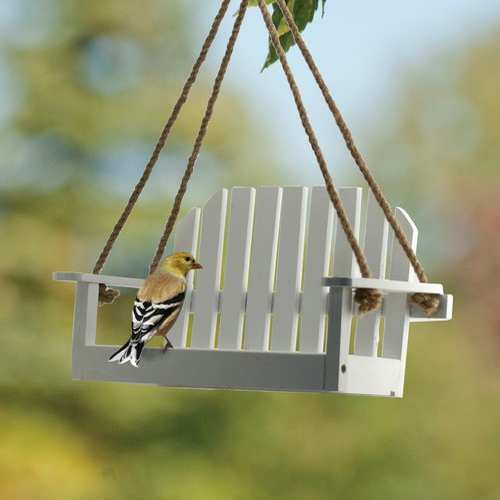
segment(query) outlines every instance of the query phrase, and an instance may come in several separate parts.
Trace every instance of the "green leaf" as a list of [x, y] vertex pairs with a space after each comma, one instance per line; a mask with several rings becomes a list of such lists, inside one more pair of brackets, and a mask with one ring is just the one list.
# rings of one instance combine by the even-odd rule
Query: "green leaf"
[[[298, 27], [302, 33], [308, 24], [312, 22], [320, 4], [320, 0], [286, 0], [287, 5], [291, 12]], [[278, 4], [272, 0], [266, 0], [266, 3], [272, 3], [273, 7], [273, 13], [272, 18], [274, 26], [276, 27], [280, 36], [280, 43], [286, 53], [295, 43], [295, 41], [280, 9]], [[272, 44], [271, 40], [269, 40], [269, 50], [262, 69], [263, 70], [273, 64], [278, 58], [277, 54]], [[327, 0], [321, 0], [322, 16], [324, 15], [324, 7]], [[250, 5], [257, 5], [256, 0], [250, 0]]]
[[[249, 0], [248, 5], [248, 6], [253, 7], [258, 5], [258, 4], [257, 0]], [[265, 0], [266, 4], [270, 4], [275, 0]]]

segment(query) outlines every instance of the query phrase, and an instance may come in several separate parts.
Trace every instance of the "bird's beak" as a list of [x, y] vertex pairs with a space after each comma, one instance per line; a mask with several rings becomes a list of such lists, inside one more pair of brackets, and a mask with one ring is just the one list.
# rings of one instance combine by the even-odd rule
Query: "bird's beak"
[[203, 269], [203, 267], [200, 263], [196, 262], [194, 262], [192, 266], [192, 269]]

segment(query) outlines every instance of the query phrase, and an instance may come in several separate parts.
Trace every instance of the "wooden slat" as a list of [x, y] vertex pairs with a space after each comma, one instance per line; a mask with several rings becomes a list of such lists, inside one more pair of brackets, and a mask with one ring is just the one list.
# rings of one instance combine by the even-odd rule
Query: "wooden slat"
[[242, 344], [244, 317], [244, 309], [248, 279], [251, 243], [255, 203], [255, 188], [233, 188], [231, 195], [231, 207], [229, 229], [227, 240], [227, 245], [224, 284], [221, 300], [221, 323], [218, 346], [221, 349], [240, 349]]
[[323, 379], [325, 356], [321, 354], [257, 352], [186, 349], [174, 349], [165, 354], [159, 349], [146, 348], [143, 353], [140, 368], [135, 368], [128, 364], [107, 363], [108, 357], [115, 351], [115, 347], [102, 346], [86, 347], [79, 355], [79, 363], [83, 370], [76, 376], [80, 380], [102, 380], [142, 384], [152, 384], [169, 387], [217, 388], [284, 391], [321, 391], [323, 387]]
[[[197, 252], [201, 211], [199, 208], [193, 208], [177, 225], [174, 238], [174, 252], [189, 252], [197, 259]], [[189, 316], [194, 274], [192, 271], [188, 276], [186, 294], [184, 305], [173, 327], [168, 336], [174, 347], [186, 347], [187, 334], [189, 325]]]
[[[387, 258], [387, 248], [389, 224], [382, 210], [371, 193], [368, 199], [364, 252], [371, 270], [374, 278], [384, 278], [385, 274]], [[355, 353], [359, 355], [372, 356], [376, 356], [378, 347], [379, 337], [380, 317], [381, 313], [379, 309], [359, 317], [356, 323], [355, 346]]]
[[227, 201], [227, 190], [223, 189], [211, 198], [203, 209], [201, 227], [199, 251], [199, 261], [205, 268], [198, 272], [196, 283], [196, 300], [192, 308], [194, 315], [192, 340], [191, 346], [195, 348], [213, 348], [215, 344], [218, 305], [217, 301], [220, 287], [222, 257]]
[[[404, 281], [418, 282], [412, 267], [404, 251], [398, 241], [393, 237], [391, 237], [392, 242], [391, 265], [388, 275], [389, 279]], [[397, 207], [394, 214], [398, 222], [406, 236], [414, 252], [416, 252], [418, 235], [418, 230], [414, 222], [405, 210], [399, 207]]]
[[303, 281], [303, 292], [301, 304], [301, 332], [299, 342], [299, 352], [323, 352], [326, 317], [325, 305], [328, 289], [322, 285], [323, 279], [328, 273], [331, 253], [333, 229], [333, 208], [325, 188], [320, 186], [311, 188], [305, 263]]
[[76, 286], [75, 302], [73, 324], [72, 366], [72, 373], [74, 378], [80, 378], [85, 366], [81, 360], [82, 354], [88, 346], [95, 346], [96, 340], [97, 317], [98, 305], [98, 293], [99, 289], [98, 284], [92, 283], [85, 283], [79, 282]]
[[[340, 277], [352, 277], [360, 275], [359, 268], [354, 255], [340, 223], [337, 221], [335, 233], [335, 244], [333, 262], [333, 275]], [[355, 235], [359, 239], [361, 216], [362, 188], [342, 188], [338, 191]]]
[[303, 264], [304, 242], [307, 202], [307, 189], [303, 187], [286, 187], [283, 191], [279, 238], [279, 250], [277, 268], [277, 274], [273, 306], [273, 312], [271, 346], [272, 351], [295, 351], [296, 347], [299, 312], [298, 307]]
[[[402, 361], [401, 388], [403, 384], [410, 319], [409, 311], [408, 296], [403, 294], [390, 294], [385, 298], [384, 305], [384, 324], [385, 328], [383, 346], [383, 356], [389, 358], [398, 359]], [[390, 278], [395, 280], [416, 281], [414, 272], [398, 241], [394, 238], [393, 242], [391, 260]], [[395, 216], [408, 239], [413, 250], [416, 251], [418, 232], [416, 226], [406, 212], [400, 208], [396, 208], [395, 212]]]
[[276, 256], [278, 243], [278, 233], [282, 194], [282, 189], [278, 187], [264, 187], [257, 189], [256, 198], [251, 264], [248, 289], [244, 345], [245, 349], [261, 351], [268, 349], [270, 328], [271, 294], [274, 283]]

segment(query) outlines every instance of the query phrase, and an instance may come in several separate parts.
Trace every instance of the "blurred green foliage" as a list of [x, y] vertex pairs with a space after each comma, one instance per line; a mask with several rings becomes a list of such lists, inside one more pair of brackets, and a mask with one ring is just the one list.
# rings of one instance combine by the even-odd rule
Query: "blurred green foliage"
[[[1, 249], [0, 270], [2, 353], [0, 370], [0, 497], [7, 500], [166, 499], [384, 499], [497, 500], [500, 496], [497, 474], [500, 457], [500, 407], [498, 291], [491, 284], [498, 272], [500, 197], [498, 174], [500, 122], [499, 68], [491, 63], [500, 49], [500, 35], [495, 32], [456, 56], [415, 71], [401, 96], [401, 114], [387, 137], [375, 138], [371, 155], [385, 170], [386, 179], [396, 198], [412, 201], [424, 215], [429, 201], [439, 199], [430, 215], [452, 228], [445, 241], [458, 242], [441, 253], [453, 255], [437, 277], [453, 282], [458, 304], [453, 323], [413, 326], [410, 342], [405, 400], [311, 395], [169, 390], [152, 387], [71, 381], [70, 366], [73, 287], [50, 282], [52, 270], [88, 270], [126, 197], [126, 191], [138, 176], [195, 51], [188, 26], [195, 22], [182, 2], [104, 0], [83, 2], [55, 0], [11, 0], [12, 27], [1, 32], [1, 72], [9, 75], [15, 108], [1, 115], [0, 205]], [[202, 200], [218, 184], [274, 182], [264, 158], [270, 148], [265, 129], [246, 111], [237, 92], [227, 85], [219, 105], [188, 204]], [[185, 158], [206, 96], [208, 82], [203, 79], [172, 138], [149, 193], [137, 208], [111, 258], [107, 271], [139, 276], [144, 273]], [[99, 324], [99, 338], [123, 338], [116, 319], [128, 310], [127, 297], [104, 312]], [[423, 240], [440, 246], [440, 238], [422, 234]]]
[[491, 279], [500, 275], [500, 141], [500, 65], [491, 63], [500, 54], [500, 28], [496, 27], [455, 54], [441, 53], [423, 67], [413, 67], [408, 70], [398, 104], [401, 111], [383, 135], [373, 140], [370, 155], [385, 188], [391, 192], [391, 201], [402, 204], [418, 216], [418, 223], [427, 230], [419, 239], [420, 248], [442, 267], [441, 274], [446, 273], [448, 281], [464, 295], [464, 306], [468, 307], [469, 316], [475, 322], [480, 318], [487, 318], [488, 330], [496, 333], [497, 340], [500, 329], [500, 291], [491, 285]]

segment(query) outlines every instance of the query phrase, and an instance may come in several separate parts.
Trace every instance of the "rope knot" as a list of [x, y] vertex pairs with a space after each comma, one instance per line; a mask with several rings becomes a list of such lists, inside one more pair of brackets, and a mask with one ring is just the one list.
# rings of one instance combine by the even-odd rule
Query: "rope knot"
[[412, 302], [416, 304], [421, 307], [427, 316], [432, 316], [438, 309], [440, 305], [441, 301], [440, 295], [436, 294], [422, 293], [414, 293], [411, 298]]
[[105, 284], [101, 283], [99, 285], [99, 296], [98, 301], [100, 306], [107, 304], [111, 304], [120, 296], [120, 292], [117, 290], [112, 288], [108, 288]]
[[371, 311], [378, 309], [382, 303], [382, 299], [383, 295], [379, 290], [367, 288], [360, 288], [356, 289], [354, 298], [356, 303], [358, 304], [358, 310], [360, 314], [365, 314]]

